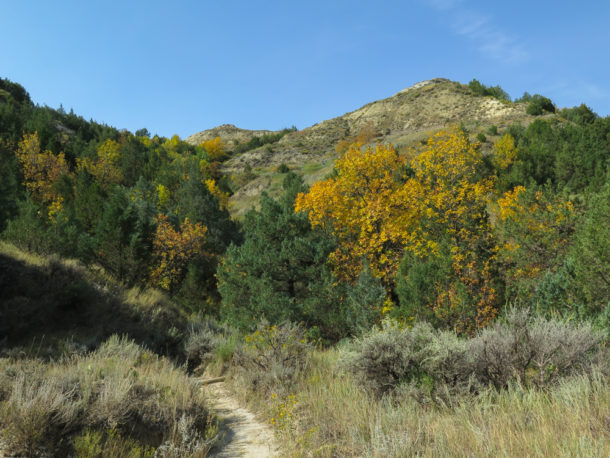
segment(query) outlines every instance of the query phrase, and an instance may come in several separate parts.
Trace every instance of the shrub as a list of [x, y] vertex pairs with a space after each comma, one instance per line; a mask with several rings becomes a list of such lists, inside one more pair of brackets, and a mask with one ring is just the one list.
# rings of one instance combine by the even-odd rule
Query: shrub
[[409, 329], [388, 321], [384, 322], [381, 329], [375, 329], [352, 343], [351, 349], [343, 358], [342, 367], [355, 374], [367, 387], [380, 394], [393, 390], [402, 384], [406, 384], [422, 393], [437, 397], [443, 394], [467, 394], [488, 385], [500, 389], [507, 388], [512, 382], [540, 387], [544, 387], [556, 382], [559, 378], [578, 374], [589, 375], [596, 369], [607, 372], [608, 353], [604, 346], [604, 336], [587, 324], [572, 324], [540, 317], [532, 318], [527, 310], [510, 310], [503, 321], [499, 321], [470, 339], [459, 338], [454, 332], [435, 330], [428, 324], [420, 323]]
[[478, 80], [474, 79], [469, 82], [468, 86], [474, 94], [481, 96], [490, 96], [500, 100], [510, 101], [510, 96], [499, 86], [487, 86], [481, 83]]
[[243, 344], [235, 349], [233, 360], [243, 378], [247, 380], [250, 386], [261, 392], [268, 392], [276, 386], [280, 385], [287, 389], [296, 379], [300, 372], [304, 370], [307, 364], [308, 352], [312, 347], [307, 341], [304, 330], [299, 326], [288, 322], [280, 325], [269, 325], [264, 322], [259, 324], [256, 331], [246, 336]]
[[485, 143], [487, 141], [487, 137], [481, 132], [480, 131], [477, 135], [477, 140], [481, 142], [481, 143]]
[[[119, 456], [127, 451], [139, 450], [141, 454], [163, 444], [170, 444], [182, 450], [191, 450], [195, 447], [209, 447], [216, 430], [212, 424], [201, 391], [194, 381], [181, 372], [169, 361], [144, 350], [129, 340], [113, 336], [96, 351], [85, 356], [77, 356], [46, 365], [36, 361], [22, 361], [0, 360], [0, 424], [5, 450], [11, 455], [44, 456], [67, 456], [76, 453], [96, 456], [96, 451], [105, 456]], [[202, 438], [196, 443], [183, 439], [190, 428], [191, 436]], [[188, 428], [180, 425], [186, 421]]]
[[432, 340], [434, 331], [431, 326], [423, 322], [410, 329], [402, 329], [396, 322], [384, 321], [380, 330], [374, 330], [355, 341], [355, 350], [344, 357], [343, 366], [352, 372], [373, 391], [382, 394], [397, 387], [401, 383], [417, 380], [422, 374], [422, 362], [427, 356], [426, 349]]
[[280, 173], [288, 173], [290, 170], [288, 166], [284, 163], [281, 163], [277, 168], [277, 172]]
[[554, 113], [556, 111], [555, 107], [550, 99], [545, 97], [538, 94], [534, 94], [528, 104], [526, 108], [526, 113], [530, 115], [537, 116], [544, 114], [545, 112]]
[[505, 320], [496, 322], [493, 326], [483, 331], [470, 342], [469, 353], [474, 365], [474, 369], [477, 379], [484, 384], [492, 384], [497, 388], [506, 388], [512, 380], [524, 384], [534, 384], [538, 386], [546, 386], [559, 378], [575, 374], [590, 374], [594, 368], [603, 364], [607, 352], [603, 345], [603, 336], [586, 323], [580, 324], [571, 324], [552, 319], [532, 318], [527, 310], [512, 309], [506, 316]]
[[492, 125], [487, 129], [487, 133], [490, 135], [498, 135], [498, 128], [496, 125]]
[[191, 330], [185, 342], [185, 353], [188, 370], [191, 371], [208, 360], [218, 357], [224, 362], [231, 359], [233, 346], [231, 343], [234, 332], [224, 324], [220, 325], [208, 319], [200, 323], [192, 325]]
[[583, 126], [587, 124], [592, 124], [599, 116], [594, 112], [585, 104], [581, 104], [580, 106], [571, 108], [564, 108], [559, 112], [560, 116], [570, 121]]

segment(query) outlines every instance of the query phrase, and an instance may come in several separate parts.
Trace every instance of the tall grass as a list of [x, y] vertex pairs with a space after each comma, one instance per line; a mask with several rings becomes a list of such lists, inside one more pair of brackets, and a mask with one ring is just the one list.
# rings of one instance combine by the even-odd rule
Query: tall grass
[[173, 451], [174, 456], [203, 456], [212, 444], [216, 431], [213, 418], [208, 412], [205, 400], [196, 382], [168, 360], [143, 349], [130, 340], [113, 336], [91, 354], [66, 357], [59, 361], [46, 363], [36, 360], [0, 359], [0, 433], [8, 454], [32, 456], [39, 455], [64, 455], [76, 452], [86, 456], [87, 449], [92, 454], [122, 450], [128, 455], [144, 455], [157, 449]]
[[[268, 418], [291, 456], [360, 456], [383, 457], [422, 456], [610, 456], [610, 388], [607, 378], [599, 374], [566, 378], [546, 390], [514, 384], [503, 390], [490, 387], [473, 396], [456, 397], [442, 396], [447, 401], [423, 402], [405, 385], [380, 398], [367, 390], [349, 374], [338, 369], [339, 350], [317, 351], [311, 355], [309, 370], [298, 382], [287, 390], [280, 386], [269, 396], [261, 396], [251, 390], [245, 397]], [[270, 421], [284, 411], [282, 422]], [[235, 383], [238, 391], [245, 389], [238, 379]], [[288, 407], [291, 398], [297, 401]]]

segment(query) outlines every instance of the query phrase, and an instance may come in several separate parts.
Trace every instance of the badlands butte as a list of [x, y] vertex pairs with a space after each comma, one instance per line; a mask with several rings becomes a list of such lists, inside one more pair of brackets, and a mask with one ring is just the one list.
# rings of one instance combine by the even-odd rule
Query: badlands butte
[[[223, 164], [224, 171], [233, 177], [234, 193], [231, 198], [233, 215], [238, 217], [257, 204], [260, 194], [264, 191], [276, 196], [281, 190], [282, 175], [276, 171], [279, 165], [284, 164], [303, 177], [306, 183], [310, 184], [323, 178], [332, 171], [334, 161], [341, 152], [340, 142], [346, 143], [357, 137], [366, 143], [391, 142], [399, 152], [405, 152], [435, 132], [452, 124], [463, 125], [475, 138], [478, 133], [484, 133], [487, 141], [482, 144], [483, 150], [491, 148], [492, 142], [502, 133], [504, 128], [516, 122], [526, 125], [536, 118], [526, 113], [526, 103], [514, 102], [477, 94], [467, 85], [441, 78], [437, 78], [417, 83], [387, 98], [369, 103], [358, 109], [300, 130], [289, 131], [277, 141], [239, 153], [239, 146], [248, 143], [252, 138], [277, 135], [280, 131], [247, 130], [228, 124], [223, 125], [191, 135], [185, 140], [192, 144], [219, 137], [224, 141], [230, 156]], [[496, 126], [497, 130], [495, 135], [490, 133], [490, 126]]]

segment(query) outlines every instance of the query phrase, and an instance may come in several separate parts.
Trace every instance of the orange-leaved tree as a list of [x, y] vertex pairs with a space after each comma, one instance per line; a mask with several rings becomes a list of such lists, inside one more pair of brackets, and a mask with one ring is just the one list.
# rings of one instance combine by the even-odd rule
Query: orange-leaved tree
[[186, 268], [191, 260], [198, 256], [205, 255], [203, 250], [207, 228], [200, 223], [192, 224], [187, 217], [177, 230], [173, 227], [166, 215], [160, 214], [157, 218], [157, 228], [153, 242], [154, 267], [151, 272], [150, 279], [153, 284], [170, 291], [184, 278]]

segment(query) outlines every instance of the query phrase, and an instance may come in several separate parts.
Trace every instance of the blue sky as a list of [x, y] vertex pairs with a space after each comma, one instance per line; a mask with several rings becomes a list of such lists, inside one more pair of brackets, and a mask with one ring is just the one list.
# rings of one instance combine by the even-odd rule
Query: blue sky
[[25, 1], [0, 0], [0, 75], [24, 85], [36, 103], [73, 110], [86, 118], [134, 131], [142, 127], [166, 137], [176, 133], [182, 137], [226, 122], [248, 129], [279, 129], [293, 125], [302, 128], [360, 107], [365, 103], [389, 96], [421, 80], [442, 76], [465, 83], [475, 78], [488, 85], [501, 85], [514, 99], [525, 91], [547, 95], [560, 107], [585, 103], [602, 116], [610, 115], [610, 1], [530, 1], [406, 0], [246, 1], [238, 0], [196, 1]]

